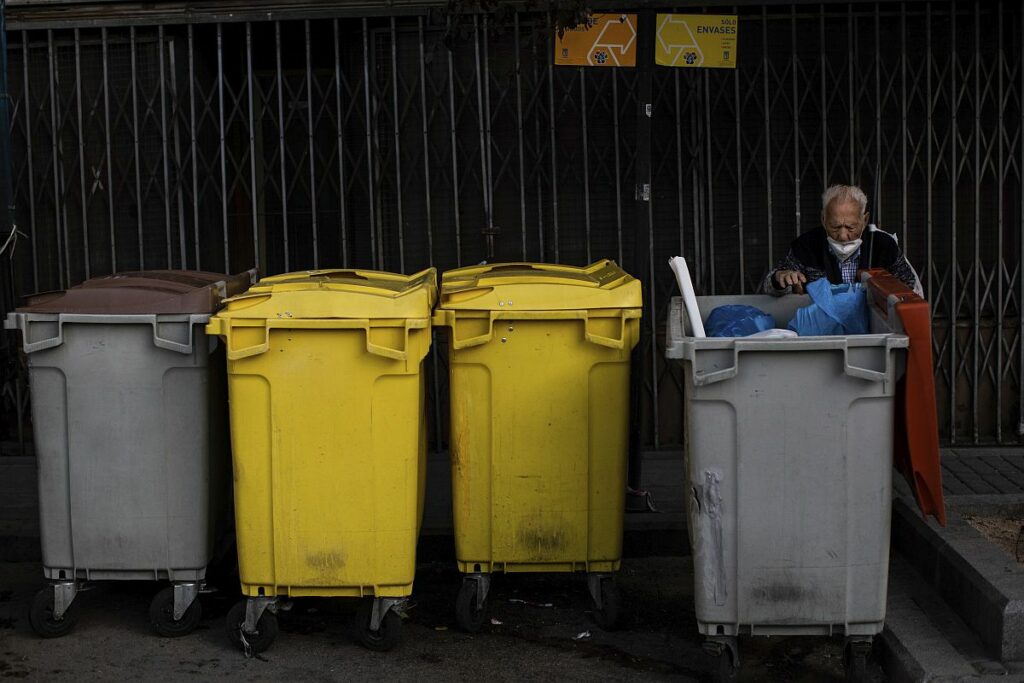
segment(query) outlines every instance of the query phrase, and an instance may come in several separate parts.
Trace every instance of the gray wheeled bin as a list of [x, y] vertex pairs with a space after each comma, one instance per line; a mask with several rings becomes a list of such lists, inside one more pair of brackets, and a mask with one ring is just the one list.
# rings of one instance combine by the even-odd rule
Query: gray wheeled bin
[[96, 580], [168, 580], [172, 584], [156, 594], [149, 611], [155, 630], [163, 636], [185, 636], [201, 619], [200, 593], [213, 551], [217, 525], [230, 519], [230, 482], [224, 354], [216, 337], [207, 337], [203, 327], [225, 298], [245, 291], [255, 278], [255, 271], [232, 277], [211, 273], [183, 271], [145, 271], [92, 279], [65, 291], [34, 295], [7, 318], [5, 327], [20, 331], [28, 364], [39, 489], [40, 527], [44, 573], [52, 585], [36, 594], [29, 617], [34, 630], [43, 637], [61, 637], [73, 628], [78, 612], [75, 596], [86, 582]]
[[[683, 364], [688, 523], [694, 565], [696, 618], [707, 649], [719, 659], [719, 676], [730, 680], [738, 665], [737, 635], [846, 635], [844, 662], [850, 675], [863, 669], [872, 637], [883, 629], [887, 591], [893, 454], [894, 396], [908, 341], [895, 315], [883, 316], [871, 305], [871, 334], [780, 339], [698, 338], [691, 336], [681, 298], [671, 300], [666, 356]], [[743, 303], [772, 314], [781, 328], [787, 325], [797, 309], [810, 303], [808, 296], [760, 296], [698, 296], [702, 320], [719, 305]]]

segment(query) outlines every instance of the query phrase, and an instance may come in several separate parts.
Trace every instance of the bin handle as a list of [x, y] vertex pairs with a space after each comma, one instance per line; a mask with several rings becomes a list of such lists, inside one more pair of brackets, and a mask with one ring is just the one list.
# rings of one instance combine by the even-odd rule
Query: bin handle
[[[64, 332], [63, 328], [66, 323], [88, 323], [97, 322], [147, 324], [152, 328], [153, 343], [156, 347], [187, 355], [193, 353], [194, 337], [193, 325], [202, 322], [204, 316], [198, 315], [187, 316], [186, 320], [161, 320], [159, 315], [130, 314], [120, 315], [76, 314], [41, 314], [40, 318], [29, 314], [16, 314], [12, 313], [5, 322], [6, 329], [19, 329], [22, 333], [22, 346], [24, 353], [28, 354], [60, 346], [64, 341]], [[184, 324], [187, 329], [187, 341], [183, 343], [159, 336], [159, 324]], [[56, 335], [33, 342], [28, 341], [30, 326], [38, 323], [55, 323], [57, 327]]]
[[403, 348], [394, 348], [369, 341], [371, 327], [369, 319], [341, 319], [331, 320], [329, 325], [324, 325], [322, 320], [299, 320], [287, 318], [285, 319], [267, 319], [263, 328], [263, 338], [262, 342], [243, 348], [233, 348], [230, 342], [232, 330], [230, 323], [224, 324], [217, 332], [225, 336], [228, 360], [237, 360], [264, 353], [269, 350], [269, 333], [272, 328], [303, 329], [360, 329], [364, 331], [367, 353], [405, 362], [408, 358], [409, 329], [413, 326], [411, 320], [404, 320]]
[[494, 321], [497, 315], [497, 311], [490, 311], [487, 320], [487, 329], [485, 333], [476, 336], [460, 339], [457, 337], [456, 332], [458, 325], [454, 324], [454, 319], [452, 319], [451, 330], [452, 328], [452, 348], [456, 350], [476, 346], [487, 343], [492, 338]]
[[613, 349], [624, 349], [627, 335], [627, 317], [625, 311], [621, 312], [619, 317], [620, 325], [620, 334], [618, 338], [607, 337], [595, 334], [590, 331], [590, 318], [584, 310], [584, 329], [585, 339], [590, 342]]
[[194, 340], [193, 336], [193, 320], [183, 321], [171, 324], [185, 324], [187, 329], [187, 342], [183, 343], [160, 337], [157, 316], [155, 314], [151, 318], [151, 323], [153, 331], [153, 342], [156, 347], [188, 355], [192, 353]]
[[[734, 378], [738, 373], [740, 351], [751, 350], [785, 350], [786, 342], [754, 341], [736, 340], [733, 347], [733, 363], [731, 367], [707, 373], [699, 371], [696, 364], [692, 365], [693, 380], [695, 385], [704, 386]], [[844, 359], [844, 372], [849, 376], [876, 382], [885, 382], [889, 377], [888, 370], [879, 371], [852, 365], [849, 358], [849, 346], [846, 339], [820, 339], [813, 342], [803, 344], [791, 350], [842, 350]], [[888, 353], [892, 346], [887, 339], [886, 345], [887, 363], [888, 369]]]
[[[452, 348], [457, 350], [484, 344], [490, 341], [493, 335], [494, 320], [506, 318], [519, 318], [530, 319], [533, 312], [489, 311], [486, 331], [479, 335], [459, 339], [455, 332], [458, 326], [451, 311], [440, 310], [435, 313], [433, 320], [434, 326], [450, 326], [452, 330]], [[620, 312], [620, 336], [616, 338], [599, 335], [590, 331], [590, 317], [587, 311], [567, 311], [547, 312], [542, 319], [580, 320], [584, 321], [584, 336], [588, 342], [614, 349], [624, 349], [628, 338], [627, 327], [627, 320], [636, 317], [635, 312], [624, 310]]]

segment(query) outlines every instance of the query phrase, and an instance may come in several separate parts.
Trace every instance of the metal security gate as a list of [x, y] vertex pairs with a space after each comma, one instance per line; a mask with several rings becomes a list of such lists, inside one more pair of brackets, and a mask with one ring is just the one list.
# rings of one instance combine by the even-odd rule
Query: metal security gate
[[[681, 444], [681, 377], [661, 356], [663, 327], [674, 285], [665, 261], [680, 252], [692, 261], [702, 293], [749, 293], [794, 236], [818, 224], [820, 191], [831, 182], [859, 182], [869, 194], [873, 219], [898, 237], [923, 280], [934, 311], [934, 348], [943, 438], [953, 444], [1019, 442], [1022, 432], [1023, 170], [1024, 15], [1018, 2], [907, 2], [741, 6], [737, 70], [581, 69], [552, 66], [553, 38], [544, 15], [450, 17], [408, 7], [383, 16], [342, 16], [342, 10], [268, 18], [256, 8], [231, 19], [194, 13], [186, 24], [157, 13], [125, 19], [9, 8], [8, 48], [15, 197], [20, 238], [12, 261], [4, 260], [4, 308], [24, 293], [62, 287], [94, 275], [141, 268], [192, 268], [239, 271], [257, 264], [264, 273], [333, 266], [371, 267], [410, 272], [432, 264], [442, 270], [483, 260], [543, 260], [577, 264], [608, 256], [646, 278], [644, 440], [649, 447]], [[443, 353], [432, 361], [434, 445], [443, 449], [446, 400]], [[0, 428], [14, 434], [15, 401], [7, 396]], [[5, 377], [15, 376], [13, 339], [5, 338]]]

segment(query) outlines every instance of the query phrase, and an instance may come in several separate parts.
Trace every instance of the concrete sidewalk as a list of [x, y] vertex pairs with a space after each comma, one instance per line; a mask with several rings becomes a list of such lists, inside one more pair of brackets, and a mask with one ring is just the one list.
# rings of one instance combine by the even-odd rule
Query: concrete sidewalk
[[[886, 631], [876, 642], [876, 661], [884, 663], [888, 679], [903, 681], [964, 680], [1024, 681], [1024, 662], [1006, 661], [1001, 652], [1016, 656], [1013, 639], [1024, 633], [1024, 591], [1024, 568], [963, 521], [960, 512], [1024, 504], [1024, 449], [958, 448], [943, 451], [943, 478], [950, 523], [945, 529], [923, 522], [902, 480], [897, 479]], [[649, 677], [705, 678], [711, 666], [698, 658], [700, 638], [694, 632], [691, 565], [686, 528], [686, 493], [683, 454], [678, 451], [646, 452], [643, 465], [644, 489], [650, 493], [657, 512], [625, 514], [624, 557], [646, 559], [627, 561], [625, 577], [632, 576], [655, 594], [646, 606], [638, 604], [633, 618], [642, 635], [603, 634], [590, 641], [602, 655], [623, 661], [653, 659], [635, 671]], [[430, 623], [447, 628], [451, 606], [423, 596], [435, 591], [453, 599], [454, 587], [450, 473], [446, 453], [428, 457], [428, 483], [417, 586], [424, 607], [412, 621], [413, 638], [433, 642]], [[19, 605], [25, 606], [26, 595], [44, 584], [38, 566], [38, 517], [33, 457], [0, 457], [0, 560], [30, 561], [7, 566], [16, 578]], [[827, 680], [841, 674], [841, 664], [830, 659], [840, 646], [830, 639], [779, 639], [800, 656], [761, 649], [766, 639], [745, 638], [743, 672], [758, 671], [764, 680]], [[590, 630], [576, 616], [565, 611], [560, 632], [535, 640], [553, 613], [541, 614], [538, 621], [513, 619], [515, 636], [506, 628], [491, 629], [502, 637], [522, 638], [574, 656], [552, 655], [554, 668], [537, 669], [552, 675], [597, 675], [597, 669], [577, 668], [576, 655], [590, 647], [574, 644], [572, 629]], [[451, 635], [434, 644], [455, 662], [460, 644], [470, 637]], [[283, 654], [288, 665], [272, 674], [326, 673]], [[25, 633], [14, 637], [31, 659], [49, 651]], [[103, 642], [114, 643], [133, 637], [108, 618]], [[580, 593], [564, 604], [578, 610], [585, 604], [584, 591], [565, 582], [557, 590]], [[676, 644], [653, 655], [641, 654], [650, 639]], [[654, 612], [664, 612], [665, 626], [650, 631], [644, 625]], [[667, 585], [684, 593], [664, 605], [657, 596]], [[92, 658], [116, 669], [118, 652], [105, 652]], [[152, 587], [144, 583], [129, 602], [146, 603]], [[473, 668], [442, 666], [437, 673], [471, 675]], [[226, 661], [223, 644], [210, 645], [211, 661]], [[227, 610], [226, 597], [214, 598], [214, 616]], [[163, 641], [162, 649], [175, 653], [185, 641]], [[145, 631], [144, 617], [135, 616], [131, 632]], [[0, 586], [8, 591], [12, 574], [0, 575]], [[491, 644], [482, 646], [479, 657], [493, 656]], [[414, 646], [419, 658], [435, 648]], [[116, 586], [97, 589], [108, 595], [118, 595]], [[523, 585], [511, 580], [505, 590], [518, 591]], [[0, 618], [0, 641], [12, 636], [5, 632]], [[799, 659], [810, 668], [789, 666]], [[186, 672], [170, 662], [168, 671]], [[190, 661], [186, 647], [180, 662]], [[990, 624], [1000, 620], [997, 634]], [[23, 620], [15, 631], [28, 628]], [[360, 669], [343, 669], [358, 676]]]

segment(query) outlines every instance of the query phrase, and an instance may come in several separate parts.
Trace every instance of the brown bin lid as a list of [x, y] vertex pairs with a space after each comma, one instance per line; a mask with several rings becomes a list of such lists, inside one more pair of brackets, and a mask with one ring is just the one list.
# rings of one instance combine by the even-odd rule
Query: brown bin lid
[[19, 313], [137, 314], [198, 314], [213, 313], [220, 309], [222, 299], [245, 292], [255, 279], [256, 270], [234, 275], [197, 271], [171, 270], [150, 270], [123, 273], [93, 278], [69, 289], [35, 294], [25, 297], [25, 305], [16, 309]]

